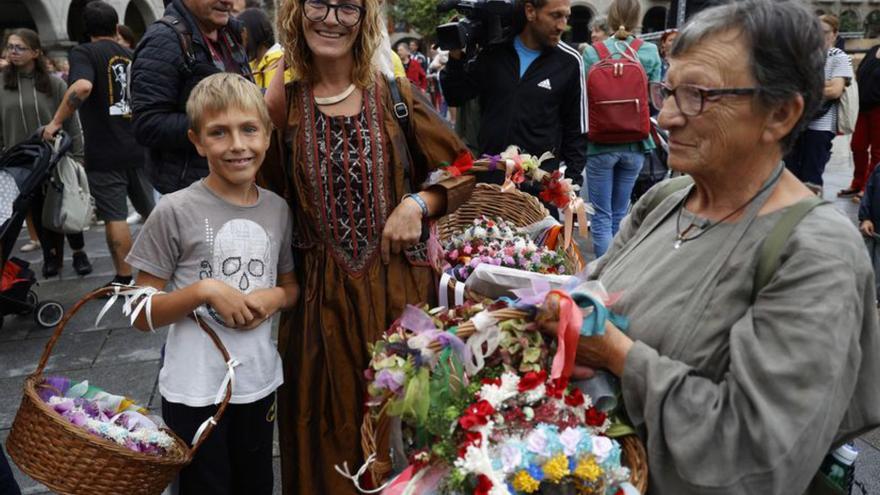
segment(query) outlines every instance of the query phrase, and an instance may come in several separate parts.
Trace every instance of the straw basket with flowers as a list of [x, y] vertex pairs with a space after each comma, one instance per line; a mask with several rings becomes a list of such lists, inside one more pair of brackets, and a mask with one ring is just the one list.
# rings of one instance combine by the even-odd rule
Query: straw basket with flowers
[[[231, 397], [232, 380], [224, 382], [225, 393], [214, 416], [208, 418], [196, 434], [192, 448], [167, 428], [143, 430], [148, 419], [135, 411], [141, 410], [124, 399], [114, 401], [109, 411], [104, 400], [110, 395], [101, 391], [90, 394], [77, 393], [77, 399], [71, 399], [71, 389], [88, 388], [87, 382], [59, 389], [60, 379], [45, 376], [43, 372], [55, 345], [70, 319], [90, 300], [114, 293], [119, 294], [118, 288], [102, 288], [88, 295], [77, 303], [59, 323], [47, 344], [36, 369], [25, 381], [23, 397], [7, 442], [8, 453], [21, 470], [59, 494], [131, 494], [158, 495], [165, 489], [182, 468], [188, 464], [222, 416]], [[216, 334], [203, 322], [197, 321], [209, 336], [226, 362], [231, 363], [229, 354]], [[127, 306], [155, 291], [133, 289], [129, 291], [130, 300]]]

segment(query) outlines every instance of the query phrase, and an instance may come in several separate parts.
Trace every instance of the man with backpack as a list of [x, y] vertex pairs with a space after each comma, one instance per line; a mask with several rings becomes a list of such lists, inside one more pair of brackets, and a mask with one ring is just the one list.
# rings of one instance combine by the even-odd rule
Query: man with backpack
[[251, 79], [251, 73], [242, 40], [242, 24], [231, 16], [233, 0], [170, 0], [163, 17], [150, 26], [136, 49], [131, 70], [131, 90], [134, 130], [138, 142], [148, 148], [147, 163], [155, 189], [164, 194], [178, 190], [207, 175], [208, 171], [207, 162], [197, 152], [187, 137], [188, 122], [185, 107], [189, 94], [198, 82], [209, 75], [220, 72], [234, 72]]
[[584, 65], [587, 71], [588, 101], [590, 114], [586, 170], [589, 200], [595, 211], [591, 223], [591, 237], [596, 258], [602, 256], [608, 249], [621, 221], [627, 212], [633, 187], [645, 160], [645, 155], [656, 148], [651, 136], [650, 111], [648, 101], [648, 81], [657, 82], [661, 80], [662, 62], [656, 45], [637, 39], [627, 30], [638, 25], [640, 18], [640, 5], [638, 0], [614, 0], [608, 10], [608, 24], [615, 33], [604, 41], [587, 48], [583, 55]]
[[[538, 156], [550, 150], [557, 158], [543, 162], [542, 168], [549, 171], [558, 169], [561, 159], [566, 165], [565, 175], [576, 184], [581, 185], [586, 149], [587, 111], [584, 70], [579, 53], [560, 40], [571, 14], [570, 0], [518, 0], [514, 29], [518, 34], [502, 44], [485, 46], [468, 62], [459, 49], [450, 51], [448, 64], [440, 74], [442, 92], [450, 106], [460, 106], [472, 99], [478, 98], [481, 111], [478, 145], [480, 153], [497, 154], [516, 144], [523, 152]], [[487, 180], [501, 181], [503, 172], [497, 172]]]
[[64, 121], [74, 116], [78, 108], [84, 133], [86, 174], [99, 218], [106, 222], [106, 239], [116, 273], [110, 284], [131, 282], [132, 269], [124, 260], [133, 242], [127, 221], [128, 209], [126, 198], [130, 198], [137, 211], [144, 217], [148, 216], [154, 205], [152, 188], [143, 169], [144, 151], [135, 141], [131, 127], [130, 101], [126, 89], [132, 52], [117, 42], [118, 15], [112, 6], [102, 0], [95, 0], [84, 6], [83, 21], [91, 42], [74, 47], [70, 53], [69, 87], [51, 122], [44, 128], [44, 138], [49, 139], [60, 129]]

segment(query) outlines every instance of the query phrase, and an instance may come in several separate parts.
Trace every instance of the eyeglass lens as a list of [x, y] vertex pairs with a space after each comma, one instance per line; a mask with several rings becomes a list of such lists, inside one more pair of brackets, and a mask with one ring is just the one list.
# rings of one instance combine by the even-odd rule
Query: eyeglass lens
[[680, 86], [672, 90], [659, 83], [653, 83], [650, 88], [651, 103], [656, 109], [661, 109], [664, 103], [669, 96], [674, 96], [675, 102], [680, 112], [685, 115], [690, 116], [696, 116], [701, 112], [703, 101], [702, 94], [698, 88], [685, 85]]
[[9, 44], [8, 43], [5, 47], [7, 51], [17, 53], [21, 53], [25, 52], [29, 50], [29, 48], [23, 45]]

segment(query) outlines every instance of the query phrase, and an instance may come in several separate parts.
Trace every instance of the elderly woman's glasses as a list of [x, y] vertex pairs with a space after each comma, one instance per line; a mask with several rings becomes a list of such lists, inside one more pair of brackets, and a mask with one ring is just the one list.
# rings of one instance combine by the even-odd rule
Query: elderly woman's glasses
[[652, 105], [660, 110], [667, 98], [673, 96], [679, 110], [684, 116], [694, 117], [701, 114], [707, 101], [716, 101], [724, 96], [735, 96], [752, 95], [758, 92], [759, 88], [727, 88], [711, 89], [689, 84], [682, 84], [673, 89], [663, 83], [653, 82], [649, 84], [649, 94]]
[[346, 27], [352, 27], [358, 24], [361, 20], [365, 11], [364, 7], [348, 3], [330, 4], [322, 0], [304, 0], [304, 14], [307, 19], [314, 22], [323, 22], [327, 17], [331, 9], [335, 11], [336, 20], [340, 24]]

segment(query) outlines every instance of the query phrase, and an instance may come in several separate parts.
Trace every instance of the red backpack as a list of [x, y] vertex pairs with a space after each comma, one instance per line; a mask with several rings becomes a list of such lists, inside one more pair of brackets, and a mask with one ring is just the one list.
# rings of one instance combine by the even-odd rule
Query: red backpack
[[638, 59], [637, 52], [642, 43], [642, 39], [636, 39], [627, 48], [619, 59], [612, 59], [609, 51], [603, 42], [592, 45], [601, 59], [590, 68], [587, 78], [587, 88], [589, 115], [588, 139], [594, 142], [612, 144], [638, 142], [647, 138], [650, 133], [650, 121], [648, 95], [648, 82], [646, 72]]

